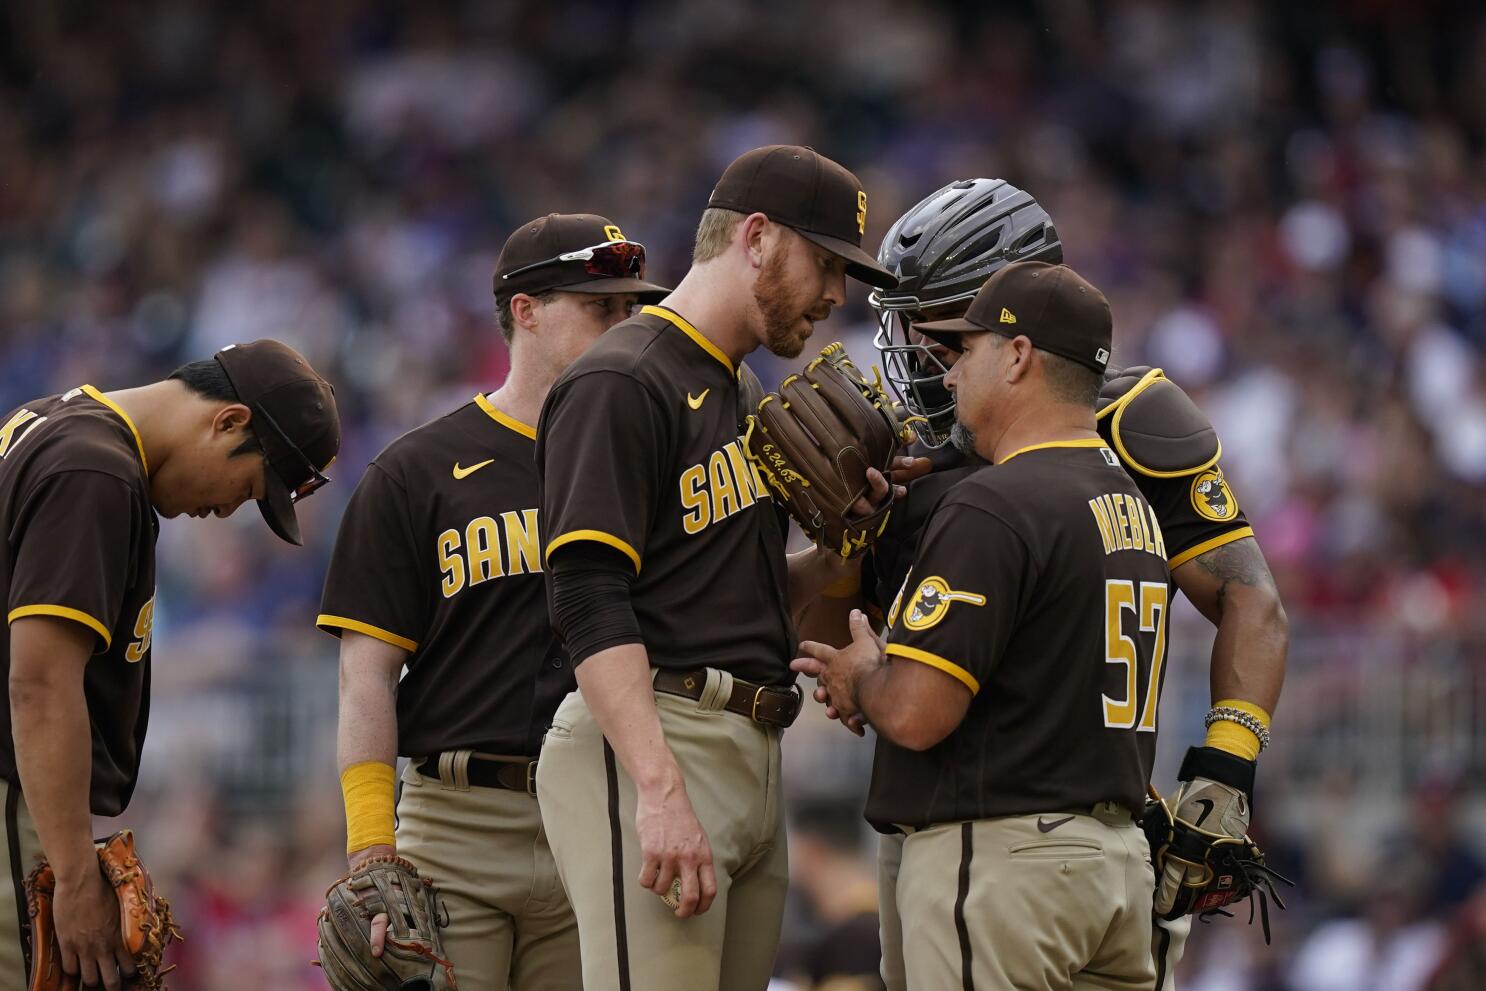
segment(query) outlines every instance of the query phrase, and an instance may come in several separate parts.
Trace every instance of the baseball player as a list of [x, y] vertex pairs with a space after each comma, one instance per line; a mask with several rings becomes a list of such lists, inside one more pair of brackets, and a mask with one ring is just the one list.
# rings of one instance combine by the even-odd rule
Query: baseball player
[[1151, 988], [1155, 977], [1150, 948], [1152, 889], [1148, 846], [1133, 814], [1142, 807], [1154, 753], [1154, 728], [1166, 639], [1169, 584], [1164, 537], [1154, 512], [1096, 429], [1095, 405], [1112, 338], [1109, 308], [1102, 294], [1065, 266], [1028, 262], [1007, 266], [988, 279], [964, 318], [916, 326], [962, 354], [944, 381], [957, 394], [956, 415], [963, 443], [989, 463], [947, 491], [931, 514], [906, 582], [889, 612], [885, 650], [860, 611], [852, 614], [853, 642], [842, 650], [807, 641], [794, 669], [816, 676], [841, 716], [863, 715], [880, 735], [866, 815], [877, 829], [906, 833], [896, 893], [898, 913], [916, 937], [902, 947], [908, 986], [916, 988]]
[[271, 530], [290, 543], [301, 543], [294, 504], [330, 480], [323, 473], [339, 450], [340, 428], [332, 390], [295, 351], [273, 340], [224, 348], [211, 359], [185, 364], [164, 381], [106, 394], [90, 385], [29, 402], [0, 418], [0, 525], [8, 535], [0, 578], [8, 623], [0, 654], [7, 702], [0, 739], [0, 788], [4, 794], [3, 839], [10, 863], [0, 890], [0, 986], [24, 988], [31, 959], [23, 879], [44, 856], [57, 877], [54, 910], [63, 969], [86, 985], [117, 989], [134, 968], [120, 941], [118, 902], [95, 856], [91, 815], [118, 816], [127, 806], [136, 783], [148, 716], [158, 516], [230, 516], [242, 503], [255, 498]]
[[[511, 370], [502, 387], [398, 438], [372, 462], [351, 499], [337, 539], [317, 625], [341, 639], [339, 755], [348, 826], [348, 860], [353, 870], [373, 856], [400, 854], [439, 885], [449, 913], [443, 941], [461, 988], [477, 991], [561, 991], [581, 986], [576, 924], [555, 871], [536, 800], [535, 782], [540, 739], [558, 703], [574, 687], [571, 665], [546, 616], [534, 451], [537, 414], [555, 377], [641, 300], [658, 300], [667, 290], [645, 281], [645, 249], [603, 216], [554, 214], [526, 223], [511, 235], [499, 256], [494, 281], [501, 330], [511, 352]], [[412, 758], [403, 773], [394, 834], [394, 768], [398, 754]]]
[[[861, 595], [848, 582], [839, 588], [840, 597], [816, 600], [800, 635], [837, 644], [850, 641], [845, 617], [858, 606], [882, 619], [902, 584], [927, 515], [941, 494], [983, 462], [949, 444], [954, 420], [954, 398], [942, 383], [956, 353], [910, 330], [910, 321], [962, 315], [984, 279], [1012, 261], [1062, 261], [1062, 246], [1051, 218], [1032, 196], [1001, 180], [973, 179], [948, 184], [905, 213], [891, 228], [879, 252], [879, 261], [902, 277], [898, 288], [871, 294], [881, 322], [877, 339], [889, 380], [910, 411], [925, 418], [918, 431], [925, 440], [914, 452], [931, 460], [934, 472], [913, 482], [860, 570]], [[1270, 713], [1280, 693], [1288, 638], [1284, 611], [1259, 546], [1219, 466], [1220, 443], [1203, 414], [1173, 382], [1151, 369], [1106, 370], [1099, 403], [1098, 428], [1155, 512], [1164, 533], [1175, 585], [1219, 628], [1210, 663], [1214, 704], [1244, 699]], [[903, 837], [893, 832], [880, 838], [879, 879], [884, 978], [891, 991], [903, 991], [902, 936], [893, 894]], [[1191, 922], [1188, 916], [1172, 921], [1156, 920], [1154, 941], [1160, 989], [1169, 991]], [[1229, 720], [1217, 721], [1207, 746], [1243, 755], [1257, 748]]]
[[586, 991], [758, 990], [767, 986], [778, 940], [788, 874], [779, 781], [779, 737], [801, 704], [787, 665], [794, 649], [792, 610], [840, 576], [832, 555], [809, 550], [786, 559], [783, 516], [742, 448], [743, 417], [762, 392], [741, 359], [761, 345], [784, 357], [797, 356], [817, 323], [844, 301], [846, 274], [884, 288], [897, 281], [859, 247], [866, 220], [866, 193], [849, 170], [805, 147], [771, 146], [747, 152], [726, 168], [699, 226], [692, 270], [666, 300], [612, 330], [559, 378], [543, 408], [537, 442], [551, 613], [573, 659], [579, 689], [560, 705], [542, 746], [538, 793], [557, 866], [578, 918]]

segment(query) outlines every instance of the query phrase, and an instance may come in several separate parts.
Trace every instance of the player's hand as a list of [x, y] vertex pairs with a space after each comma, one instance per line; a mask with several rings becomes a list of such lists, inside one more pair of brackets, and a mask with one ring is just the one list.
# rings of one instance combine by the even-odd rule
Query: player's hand
[[716, 896], [717, 887], [710, 845], [678, 775], [673, 782], [652, 788], [640, 789], [637, 795], [636, 828], [641, 848], [642, 864], [638, 877], [639, 884], [662, 898], [673, 893], [673, 880], [680, 880], [680, 891], [674, 915], [684, 918], [707, 912]]
[[852, 503], [852, 512], [862, 516], [870, 515], [876, 506], [880, 504], [891, 489], [894, 499], [902, 498], [907, 492], [906, 485], [892, 485], [886, 476], [875, 468], [868, 468], [866, 474], [868, 485], [867, 493]]
[[906, 492], [906, 486], [913, 481], [932, 472], [934, 463], [927, 457], [912, 457], [900, 455], [894, 458], [888, 475], [896, 490], [896, 497], [901, 498]]
[[818, 701], [822, 692], [844, 724], [853, 717], [862, 715], [856, 697], [856, 684], [861, 676], [879, 666], [883, 659], [883, 641], [876, 635], [863, 611], [853, 609], [849, 619], [853, 639], [851, 644], [839, 649], [812, 640], [800, 643], [801, 656], [792, 661], [791, 670], [816, 678], [819, 683], [816, 693]]
[[[1247, 835], [1250, 818], [1250, 805], [1242, 790], [1202, 777], [1194, 777], [1191, 781], [1182, 783], [1172, 805], [1174, 816], [1197, 829], [1211, 834], [1240, 838]], [[1172, 911], [1184, 882], [1200, 885], [1210, 875], [1204, 866], [1186, 863], [1169, 856], [1157, 884], [1154, 901], [1155, 912], [1159, 915]]]
[[859, 737], [864, 737], [867, 723], [865, 716], [860, 713], [843, 718], [839, 710], [829, 702], [828, 696], [824, 689], [817, 687], [817, 700], [825, 703], [825, 713], [829, 719], [840, 721], [845, 728]]
[[864, 736], [867, 723], [864, 715], [860, 713], [843, 718], [839, 709], [831, 702], [829, 694], [823, 686], [818, 683], [812, 694], [814, 699], [825, 706], [825, 713], [828, 719], [840, 721], [844, 727], [859, 737]]
[[[351, 871], [357, 870], [373, 857], [396, 856], [396, 846], [381, 844], [377, 844], [347, 854], [348, 865]], [[385, 940], [388, 927], [388, 917], [383, 913], [379, 913], [372, 918], [370, 944], [372, 957], [381, 957], [385, 945]]]
[[62, 968], [66, 974], [78, 976], [84, 987], [102, 986], [109, 991], [120, 991], [126, 979], [133, 977], [136, 969], [133, 960], [123, 945], [119, 925], [119, 901], [95, 861], [80, 882], [68, 883], [58, 876], [53, 910]]

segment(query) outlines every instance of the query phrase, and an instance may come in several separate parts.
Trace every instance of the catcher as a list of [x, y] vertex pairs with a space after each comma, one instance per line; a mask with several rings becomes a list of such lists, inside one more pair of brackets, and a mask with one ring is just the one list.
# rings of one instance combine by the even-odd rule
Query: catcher
[[[610, 331], [556, 381], [543, 409], [536, 436], [550, 613], [572, 657], [579, 689], [560, 704], [543, 743], [537, 790], [557, 867], [578, 919], [586, 991], [760, 991], [769, 983], [789, 879], [779, 769], [780, 734], [797, 716], [800, 697], [787, 666], [794, 649], [792, 612], [840, 576], [838, 549], [785, 554], [785, 527], [766, 481], [744, 452], [746, 420], [763, 396], [742, 359], [761, 345], [786, 358], [800, 354], [816, 323], [844, 302], [847, 274], [884, 288], [897, 282], [859, 247], [866, 220], [866, 193], [849, 170], [805, 147], [770, 146], [745, 153], [724, 171], [699, 226], [692, 268], [671, 296]], [[870, 468], [865, 518], [889, 495], [880, 468]]]
[[0, 739], [0, 789], [4, 794], [3, 836], [11, 867], [0, 891], [0, 987], [23, 988], [35, 948], [25, 926], [24, 877], [45, 857], [55, 878], [53, 905], [59, 969], [72, 978], [115, 991], [142, 963], [121, 943], [118, 897], [101, 870], [91, 833], [92, 815], [117, 816], [127, 807], [136, 782], [148, 711], [158, 515], [228, 516], [249, 499], [256, 499], [271, 530], [290, 543], [301, 543], [294, 504], [330, 480], [322, 473], [339, 450], [340, 427], [332, 390], [295, 351], [275, 341], [258, 341], [182, 366], [165, 381], [106, 394], [88, 385], [33, 401], [0, 418], [0, 524], [9, 535], [0, 576], [8, 623], [0, 649], [6, 696]]

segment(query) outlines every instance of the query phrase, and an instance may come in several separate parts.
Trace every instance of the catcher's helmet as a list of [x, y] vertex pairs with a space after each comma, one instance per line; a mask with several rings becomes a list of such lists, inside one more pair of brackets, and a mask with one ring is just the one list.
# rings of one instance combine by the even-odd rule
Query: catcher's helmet
[[1002, 180], [979, 178], [952, 182], [921, 201], [893, 224], [878, 251], [878, 262], [901, 279], [896, 289], [873, 291], [868, 300], [878, 314], [879, 328], [874, 343], [882, 355], [887, 379], [910, 413], [928, 421], [919, 428], [920, 438], [931, 448], [946, 444], [954, 421], [954, 400], [942, 382], [947, 370], [925, 343], [917, 343], [909, 333], [910, 322], [944, 318], [960, 316], [989, 276], [1009, 263], [1025, 261], [1062, 262], [1062, 246], [1050, 216], [1030, 194]]

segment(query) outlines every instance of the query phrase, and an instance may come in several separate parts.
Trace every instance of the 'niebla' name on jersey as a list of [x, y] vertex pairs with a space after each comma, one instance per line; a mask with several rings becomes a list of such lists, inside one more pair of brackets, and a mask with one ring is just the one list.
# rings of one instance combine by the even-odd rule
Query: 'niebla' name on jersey
[[1106, 555], [1130, 550], [1147, 552], [1165, 560], [1167, 556], [1160, 525], [1153, 509], [1141, 497], [1121, 492], [1101, 494], [1087, 501], [1100, 533]]

